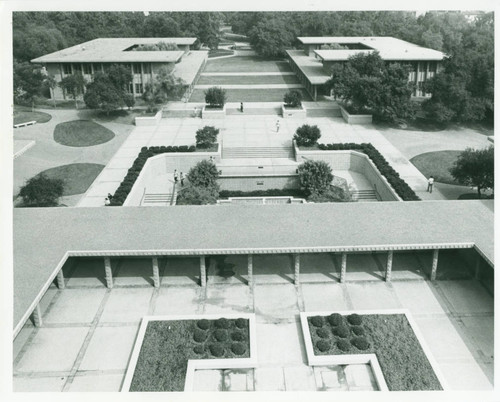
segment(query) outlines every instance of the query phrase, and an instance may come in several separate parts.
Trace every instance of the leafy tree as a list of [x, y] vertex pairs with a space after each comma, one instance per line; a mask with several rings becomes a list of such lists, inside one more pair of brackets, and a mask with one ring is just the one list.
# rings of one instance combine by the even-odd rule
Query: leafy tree
[[492, 145], [491, 147], [479, 150], [468, 148], [460, 154], [454, 165], [450, 170], [450, 172], [455, 179], [460, 183], [464, 185], [477, 187], [478, 195], [479, 199], [481, 196], [481, 190], [487, 188], [494, 189], [494, 149]]
[[174, 43], [162, 41], [159, 42], [155, 44], [144, 44], [140, 45], [133, 49], [131, 50], [136, 51], [172, 51], [179, 50], [178, 46]]
[[301, 107], [302, 95], [299, 91], [295, 90], [291, 90], [284, 94], [284, 102], [286, 106], [293, 107]]
[[196, 186], [190, 186], [180, 190], [176, 202], [177, 205], [199, 205], [216, 204], [218, 197], [218, 193], [216, 189], [210, 187], [208, 188]]
[[187, 175], [188, 180], [192, 186], [218, 189], [218, 185], [217, 180], [219, 176], [219, 173], [214, 163], [208, 160], [203, 160], [198, 162], [195, 166], [191, 168]]
[[56, 103], [54, 91], [58, 84], [54, 76], [47, 74], [44, 81], [44, 85], [49, 88], [49, 89], [53, 102], [54, 110], [56, 107]]
[[155, 78], [152, 82], [147, 83], [144, 88], [142, 98], [148, 105], [148, 110], [153, 110], [157, 107], [155, 106], [163, 104], [167, 101], [169, 97], [173, 99], [179, 99], [185, 90], [186, 86], [185, 81], [175, 76], [164, 67], [159, 69]]
[[337, 43], [333, 43], [329, 44], [325, 44], [321, 45], [320, 49], [323, 50], [339, 50], [348, 49], [348, 47], [341, 45]]
[[105, 111], [108, 116], [109, 112], [117, 109], [122, 106], [124, 101], [123, 97], [124, 93], [113, 84], [107, 74], [103, 73], [96, 73], [94, 76], [94, 80], [87, 87], [87, 89], [84, 95], [84, 103], [91, 109], [99, 109]]
[[35, 105], [36, 97], [40, 95], [43, 88], [45, 77], [39, 66], [35, 66], [26, 62], [18, 63], [14, 61], [14, 75], [13, 79], [14, 83], [14, 101], [17, 103], [25, 101], [30, 103], [33, 110]]
[[250, 31], [248, 35], [250, 39], [250, 43], [257, 53], [258, 54], [265, 57], [283, 57], [285, 54], [285, 49], [290, 48], [295, 39], [295, 33], [287, 23], [285, 18], [278, 16], [265, 18], [257, 23]]
[[208, 105], [213, 108], [223, 108], [224, 105], [226, 101], [226, 92], [223, 88], [219, 87], [212, 87], [205, 91], [205, 100]]
[[62, 79], [59, 83], [59, 85], [65, 92], [70, 94], [73, 98], [75, 102], [75, 108], [78, 109], [77, 99], [79, 95], [83, 94], [86, 83], [85, 79], [84, 79], [83, 75], [77, 73], [77, 74], [68, 75]]
[[301, 185], [309, 195], [314, 194], [321, 194], [330, 188], [333, 177], [332, 170], [328, 163], [318, 160], [307, 160], [307, 161], [298, 166], [298, 172], [300, 183]]
[[295, 133], [293, 138], [296, 142], [298, 146], [311, 146], [315, 145], [321, 136], [320, 129], [315, 125], [311, 126], [306, 124], [298, 128]]
[[128, 93], [124, 95], [123, 100], [125, 104], [128, 108], [129, 109], [135, 105], [135, 98], [133, 94]]
[[131, 70], [122, 64], [111, 64], [106, 72], [110, 80], [116, 88], [120, 89], [126, 93], [128, 87], [130, 83], [132, 83], [133, 78]]
[[206, 126], [196, 131], [196, 146], [199, 148], [209, 148], [215, 144], [217, 140], [217, 135], [219, 134], [219, 130], [212, 126]]
[[22, 198], [25, 205], [31, 207], [40, 207], [57, 206], [59, 198], [63, 195], [64, 187], [64, 182], [60, 179], [51, 179], [42, 173], [28, 180], [26, 184], [21, 188], [19, 194]]
[[26, 62], [43, 55], [48, 54], [67, 47], [67, 42], [64, 36], [58, 28], [45, 26], [46, 22], [45, 21], [39, 25], [40, 24], [31, 24], [25, 29], [19, 30], [14, 28], [13, 39], [13, 54], [15, 59]]

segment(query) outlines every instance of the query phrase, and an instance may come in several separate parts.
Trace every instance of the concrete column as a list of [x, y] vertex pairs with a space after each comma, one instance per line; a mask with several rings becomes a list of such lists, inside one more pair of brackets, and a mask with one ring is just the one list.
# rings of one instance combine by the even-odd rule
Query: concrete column
[[388, 252], [388, 254], [386, 267], [385, 280], [386, 282], [390, 282], [391, 278], [392, 269], [393, 257], [393, 252], [392, 250]]
[[33, 312], [33, 317], [34, 325], [37, 327], [41, 327], [43, 324], [41, 311], [40, 306], [40, 304], [38, 303], [35, 308]]
[[300, 264], [300, 254], [294, 254], [294, 283], [295, 285], [299, 285], [300, 281], [299, 283]]
[[200, 256], [200, 284], [203, 288], [204, 287], [206, 286], [206, 271], [205, 256]]
[[154, 286], [155, 288], [159, 288], [160, 286], [160, 280], [159, 269], [158, 258], [153, 256], [152, 261], [153, 274]]
[[57, 276], [57, 285], [59, 289], [64, 289], [65, 287], [64, 276], [62, 268], [61, 268], [58, 273]]
[[341, 265], [341, 269], [340, 282], [343, 283], [345, 282], [346, 273], [347, 263], [347, 253], [342, 253], [341, 258], [342, 256]]
[[107, 286], [109, 289], [113, 288], [113, 282], [111, 265], [111, 261], [109, 257], [105, 257], [104, 259], [105, 269], [105, 275]]
[[248, 285], [251, 286], [253, 285], [253, 255], [249, 254], [247, 257], [248, 273]]
[[431, 275], [430, 280], [432, 281], [436, 280], [436, 275], [438, 263], [438, 257], [439, 251], [440, 250], [436, 249], [434, 250], [433, 251], [433, 257], [432, 264]]

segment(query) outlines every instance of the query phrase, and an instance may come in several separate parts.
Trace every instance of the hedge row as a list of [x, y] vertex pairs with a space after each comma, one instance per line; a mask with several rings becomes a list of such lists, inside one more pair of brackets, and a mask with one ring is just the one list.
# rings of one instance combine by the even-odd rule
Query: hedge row
[[355, 143], [335, 143], [333, 144], [318, 144], [318, 148], [321, 150], [354, 150], [365, 153], [372, 161], [380, 172], [387, 180], [392, 187], [401, 198], [403, 201], [411, 201], [420, 200], [420, 199], [411, 188], [388, 163], [387, 161], [373, 145], [369, 143], [363, 143], [359, 144]]
[[133, 163], [132, 167], [128, 169], [128, 172], [113, 196], [110, 202], [110, 206], [121, 206], [125, 201], [148, 158], [157, 155], [165, 153], [188, 152], [193, 152], [196, 150], [195, 146], [181, 145], [183, 146], [162, 146], [142, 147], [140, 152]]
[[293, 197], [306, 198], [306, 194], [305, 191], [298, 189], [270, 189], [266, 190], [244, 191], [223, 190], [219, 192], [219, 198], [240, 197], [260, 197], [283, 196], [289, 196]]

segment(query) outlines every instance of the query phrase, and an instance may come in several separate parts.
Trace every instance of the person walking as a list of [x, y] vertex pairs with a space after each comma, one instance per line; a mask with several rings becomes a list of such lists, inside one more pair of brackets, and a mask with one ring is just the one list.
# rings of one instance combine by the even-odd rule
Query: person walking
[[179, 179], [179, 175], [177, 171], [178, 170], [174, 170], [174, 183], [177, 184]]
[[243, 114], [244, 110], [243, 102], [240, 102], [240, 112], [242, 112]]
[[183, 172], [180, 172], [180, 178], [181, 186], [185, 185], [184, 184], [184, 176]]
[[280, 127], [280, 122], [281, 121], [277, 120], [276, 125], [276, 131], [278, 134]]
[[433, 188], [434, 180], [433, 176], [430, 176], [428, 180], [427, 192], [432, 193]]
[[110, 205], [110, 201], [108, 197], [106, 197], [105, 200], [104, 204], [106, 205], [104, 206], [109, 206]]

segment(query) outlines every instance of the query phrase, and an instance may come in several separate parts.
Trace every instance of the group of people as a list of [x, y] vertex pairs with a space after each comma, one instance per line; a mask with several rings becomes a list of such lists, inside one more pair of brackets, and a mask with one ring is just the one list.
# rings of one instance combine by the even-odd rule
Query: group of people
[[180, 175], [177, 170], [174, 170], [174, 174], [173, 175], [175, 184], [177, 184], [179, 181], [180, 179], [181, 186], [184, 186], [184, 181], [185, 177], [183, 173], [184, 172], [180, 172]]
[[113, 197], [111, 193], [108, 193], [107, 197], [105, 199], [105, 206], [109, 206], [111, 203], [111, 201]]

